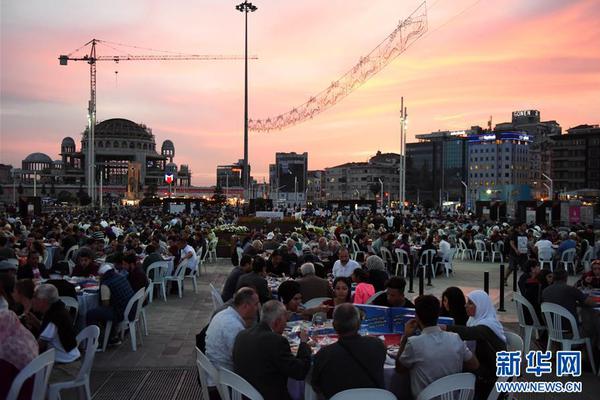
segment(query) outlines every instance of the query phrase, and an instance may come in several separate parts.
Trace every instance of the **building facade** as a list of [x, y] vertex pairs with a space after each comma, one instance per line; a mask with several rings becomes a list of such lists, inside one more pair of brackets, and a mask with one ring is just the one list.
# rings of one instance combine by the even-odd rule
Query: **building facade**
[[308, 156], [308, 152], [300, 153], [293, 152], [289, 153], [276, 152], [275, 163], [269, 166], [269, 173], [271, 192], [271, 197], [275, 203], [289, 207], [295, 206], [302, 206], [306, 204], [307, 188]]
[[530, 184], [535, 198], [541, 198], [547, 190], [545, 186], [548, 182], [544, 175], [549, 176], [551, 172], [552, 138], [562, 133], [562, 129], [556, 120], [541, 121], [541, 113], [537, 110], [522, 110], [518, 111], [513, 111], [511, 122], [500, 123], [495, 126], [495, 131], [504, 132], [518, 131], [528, 134], [531, 140], [529, 148], [529, 155], [530, 165], [529, 174]]
[[307, 193], [306, 191], [308, 205], [323, 205], [325, 201], [325, 170], [313, 170], [307, 172]]
[[551, 178], [553, 181], [553, 188], [555, 192], [564, 192], [585, 189], [600, 189], [600, 127], [597, 125], [580, 125], [567, 130], [567, 134], [553, 137], [551, 171]]
[[504, 200], [510, 205], [516, 201], [529, 199], [530, 195], [529, 188], [530, 174], [529, 148], [532, 141], [529, 135], [519, 132], [484, 132], [486, 133], [468, 136], [468, 179], [469, 197], [468, 201], [470, 208], [474, 207], [475, 200]]
[[481, 128], [473, 126], [470, 130], [452, 131], [440, 131], [427, 134], [415, 135], [419, 142], [415, 143], [407, 143], [406, 147], [407, 157], [406, 192], [408, 201], [416, 202], [429, 201], [434, 206], [438, 206], [445, 201], [463, 202], [465, 197], [465, 189], [463, 184], [467, 179], [468, 162], [467, 149], [467, 136], [481, 132]]
[[242, 182], [243, 160], [238, 160], [238, 162], [234, 164], [228, 165], [223, 165], [217, 166], [216, 175], [216, 185], [224, 189], [230, 187], [242, 187]]
[[393, 153], [383, 153], [379, 152], [367, 162], [352, 162], [325, 169], [325, 200], [357, 200], [361, 199], [370, 200], [377, 200], [384, 205], [389, 205], [393, 202], [397, 202], [399, 198], [399, 169], [400, 155]]
[[[187, 187], [191, 185], [191, 172], [186, 164], [178, 167], [174, 162], [175, 150], [172, 140], [163, 141], [159, 154], [156, 148], [155, 137], [150, 128], [126, 119], [117, 118], [103, 121], [95, 126], [95, 145], [96, 183], [98, 187], [101, 181], [106, 192], [116, 187], [125, 187], [128, 183], [128, 163], [140, 163], [140, 184], [144, 186], [154, 185], [157, 187], [165, 184], [165, 174], [174, 174], [174, 185]], [[76, 147], [75, 139], [66, 136], [61, 142], [59, 159], [53, 161], [48, 155], [41, 153], [32, 153], [22, 160], [21, 169], [12, 169], [18, 182], [24, 185], [32, 185], [35, 178], [37, 184], [51, 183], [63, 186], [68, 185], [78, 188], [86, 185], [86, 177], [87, 129], [82, 135], [80, 151]]]

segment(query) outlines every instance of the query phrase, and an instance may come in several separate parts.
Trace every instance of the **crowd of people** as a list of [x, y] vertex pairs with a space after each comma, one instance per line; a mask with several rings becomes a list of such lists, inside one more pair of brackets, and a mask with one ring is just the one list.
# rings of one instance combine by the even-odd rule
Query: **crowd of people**
[[[483, 243], [489, 252], [498, 250], [508, 261], [510, 271], [520, 271], [519, 289], [539, 313], [542, 301], [562, 304], [578, 318], [576, 306], [592, 303], [582, 289], [600, 288], [600, 241], [591, 227], [583, 226], [564, 231], [550, 226], [497, 224], [468, 217], [438, 215], [309, 210], [302, 215], [302, 227], [285, 232], [280, 229], [255, 229], [232, 237], [230, 245], [233, 268], [228, 275], [220, 295], [224, 303], [201, 333], [198, 343], [215, 365], [233, 370], [248, 380], [266, 399], [287, 398], [286, 378], [305, 379], [312, 364], [311, 381], [315, 389], [326, 397], [352, 387], [383, 387], [382, 376], [385, 348], [377, 339], [359, 336], [360, 314], [354, 304], [415, 308], [416, 319], [407, 323], [396, 363], [398, 373], [409, 373], [413, 395], [438, 378], [464, 369], [477, 373], [477, 394], [486, 394], [494, 381], [495, 352], [506, 348], [506, 339], [489, 297], [481, 290], [464, 295], [459, 287], [449, 287], [439, 299], [426, 295], [413, 300], [406, 297], [404, 271], [395, 268], [399, 249], [409, 255], [411, 267], [415, 268], [422, 253], [432, 249], [437, 260], [444, 260], [454, 249], [479, 250], [478, 243]], [[153, 263], [169, 257], [175, 266], [184, 265], [187, 274], [194, 272], [212, 242], [218, 240], [212, 228], [221, 224], [236, 224], [237, 218], [233, 208], [208, 206], [191, 214], [172, 215], [156, 209], [118, 208], [103, 212], [90, 210], [51, 213], [33, 218], [0, 217], [0, 318], [7, 323], [0, 325], [0, 367], [11, 378], [40, 352], [49, 347], [55, 348], [59, 366], [50, 381], [60, 381], [76, 373], [81, 356], [75, 342], [77, 324], [59, 296], [78, 297], [75, 285], [60, 277], [67, 276], [97, 280], [100, 303], [85, 314], [83, 324], [105, 326], [107, 321], [121, 321], [126, 305], [137, 291], [146, 288], [152, 278], [147, 271]], [[313, 319], [317, 314], [331, 319], [340, 340], [311, 357], [307, 334], [301, 331], [299, 351], [292, 355], [288, 342], [282, 335], [288, 321]], [[455, 323], [445, 331], [436, 324], [439, 315], [452, 317]], [[575, 248], [575, 257], [571, 264], [561, 263], [563, 253]], [[579, 275], [575, 287], [565, 284], [569, 273]], [[429, 359], [438, 358], [443, 368], [433, 372]], [[585, 327], [593, 331], [597, 318], [590, 316]], [[107, 332], [113, 345], [120, 344], [116, 332]], [[308, 300], [324, 299], [311, 307], [303, 306]], [[14, 345], [23, 349], [5, 356]], [[551, 252], [550, 259], [539, 255]], [[465, 341], [475, 343], [471, 349]]]

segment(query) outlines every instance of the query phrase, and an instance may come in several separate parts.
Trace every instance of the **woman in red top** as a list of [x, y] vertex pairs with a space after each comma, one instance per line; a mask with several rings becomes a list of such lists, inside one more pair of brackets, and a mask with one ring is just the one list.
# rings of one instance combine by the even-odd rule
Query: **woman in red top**
[[375, 289], [373, 285], [368, 282], [369, 276], [368, 272], [365, 271], [360, 268], [358, 268], [353, 271], [352, 276], [352, 281], [358, 284], [355, 289], [354, 298], [354, 304], [365, 304], [368, 299], [375, 293]]

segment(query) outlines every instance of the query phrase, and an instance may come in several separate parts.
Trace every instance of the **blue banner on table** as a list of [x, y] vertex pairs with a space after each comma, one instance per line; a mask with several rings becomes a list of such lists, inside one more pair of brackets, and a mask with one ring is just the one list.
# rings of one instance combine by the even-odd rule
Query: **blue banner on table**
[[362, 321], [367, 324], [369, 333], [390, 333], [390, 324], [389, 307], [370, 305], [357, 304], [356, 307], [361, 311], [362, 317]]
[[[363, 323], [367, 323], [369, 333], [403, 333], [405, 324], [411, 319], [415, 318], [415, 309], [411, 308], [397, 307], [388, 307], [369, 305], [356, 305], [363, 315]], [[453, 325], [454, 319], [447, 317], [438, 317], [438, 325]]]

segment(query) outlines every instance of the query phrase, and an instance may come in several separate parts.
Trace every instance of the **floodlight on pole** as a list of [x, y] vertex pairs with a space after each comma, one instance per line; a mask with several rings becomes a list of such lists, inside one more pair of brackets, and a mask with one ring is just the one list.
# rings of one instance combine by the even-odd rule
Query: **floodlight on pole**
[[247, 194], [249, 183], [248, 156], [248, 13], [256, 11], [258, 8], [251, 3], [245, 1], [235, 6], [237, 10], [244, 13], [245, 19], [245, 57], [244, 102], [244, 153], [243, 176], [242, 181], [244, 190]]

